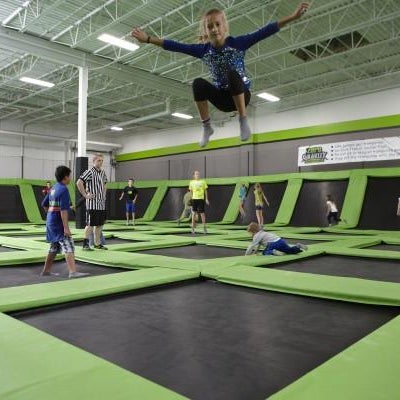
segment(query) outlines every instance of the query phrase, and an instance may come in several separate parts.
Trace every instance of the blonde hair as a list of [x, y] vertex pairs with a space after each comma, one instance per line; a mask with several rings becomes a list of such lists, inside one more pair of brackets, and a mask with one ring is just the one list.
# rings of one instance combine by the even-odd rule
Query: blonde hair
[[207, 18], [212, 15], [217, 14], [221, 15], [222, 17], [223, 22], [225, 26], [226, 33], [228, 33], [229, 29], [229, 25], [225, 12], [220, 9], [214, 8], [205, 12], [202, 16], [199, 23], [198, 38], [199, 42], [205, 43], [209, 41], [209, 38], [207, 34], [207, 25], [206, 27]]
[[104, 158], [103, 154], [99, 153], [95, 153], [93, 157], [93, 162], [94, 162], [98, 159], [100, 159], [98, 158], [104, 159]]
[[255, 234], [260, 231], [260, 229], [259, 224], [255, 222], [251, 222], [248, 226], [247, 228], [247, 232], [251, 232], [249, 233]]

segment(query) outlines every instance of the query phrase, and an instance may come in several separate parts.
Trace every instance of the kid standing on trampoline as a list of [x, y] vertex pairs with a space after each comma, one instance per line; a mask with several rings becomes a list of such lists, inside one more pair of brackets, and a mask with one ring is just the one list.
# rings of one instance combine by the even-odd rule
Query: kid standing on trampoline
[[264, 246], [263, 255], [278, 255], [293, 254], [297, 254], [303, 251], [307, 250], [307, 246], [300, 243], [298, 243], [294, 246], [291, 246], [286, 243], [286, 241], [273, 233], [267, 232], [260, 228], [258, 224], [253, 222], [248, 225], [247, 231], [252, 235], [253, 241], [248, 247], [246, 251], [245, 255], [249, 255], [256, 254], [260, 246]]
[[213, 82], [212, 84], [202, 78], [198, 78], [193, 81], [193, 94], [203, 126], [203, 134], [199, 143], [201, 147], [205, 147], [214, 131], [211, 123], [208, 104], [209, 101], [219, 110], [225, 112], [237, 111], [239, 115], [240, 137], [242, 141], [247, 141], [251, 135], [251, 130], [248, 124], [246, 108], [251, 98], [250, 87], [250, 80], [245, 70], [244, 58], [246, 50], [262, 40], [276, 33], [287, 24], [300, 18], [309, 7], [309, 3], [302, 1], [291, 15], [283, 18], [277, 22], [272, 22], [252, 33], [235, 37], [229, 36], [228, 22], [225, 13], [219, 9], [211, 9], [204, 14], [200, 22], [200, 44], [187, 44], [151, 36], [139, 28], [133, 29], [132, 34], [139, 42], [153, 44], [170, 51], [183, 53], [201, 59], [208, 68]]
[[247, 185], [244, 183], [242, 183], [239, 189], [239, 212], [242, 220], [243, 222], [246, 214], [244, 208], [245, 201], [247, 196]]
[[341, 220], [338, 215], [338, 208], [336, 204], [331, 195], [327, 195], [326, 198], [327, 218], [329, 226], [332, 226], [332, 223], [336, 223], [336, 224], [341, 221]]
[[65, 258], [69, 272], [69, 278], [78, 278], [90, 275], [76, 271], [76, 267], [74, 251], [75, 251], [74, 243], [69, 226], [68, 217], [71, 202], [67, 186], [71, 180], [71, 170], [65, 166], [58, 166], [55, 171], [55, 175], [57, 182], [46, 195], [41, 205], [47, 213], [46, 224], [46, 240], [50, 243], [50, 247], [41, 276], [56, 276], [60, 274], [51, 272], [54, 261], [57, 255], [62, 252], [65, 254]]
[[196, 222], [196, 218], [199, 213], [203, 224], [203, 230], [205, 235], [207, 232], [206, 223], [205, 208], [205, 204], [209, 205], [207, 189], [209, 188], [205, 180], [200, 179], [200, 175], [199, 171], [195, 171], [193, 175], [193, 179], [190, 181], [189, 188], [192, 194], [192, 234], [195, 234]]
[[254, 193], [255, 203], [256, 215], [258, 223], [261, 229], [263, 228], [264, 220], [263, 212], [264, 206], [264, 201], [269, 208], [269, 204], [270, 205], [267, 198], [266, 197], [260, 184], [256, 182], [255, 187], [253, 193]]

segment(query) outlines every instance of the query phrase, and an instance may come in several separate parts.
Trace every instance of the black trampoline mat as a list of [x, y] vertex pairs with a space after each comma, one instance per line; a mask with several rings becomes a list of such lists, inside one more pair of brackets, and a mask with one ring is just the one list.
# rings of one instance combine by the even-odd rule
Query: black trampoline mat
[[328, 222], [326, 216], [326, 196], [330, 194], [339, 208], [339, 215], [343, 205], [344, 199], [348, 184], [348, 180], [320, 181], [304, 180], [293, 213], [290, 223], [293, 226], [327, 226]]
[[158, 211], [154, 219], [156, 221], [164, 221], [177, 220], [181, 214], [184, 208], [183, 203], [183, 197], [187, 191], [187, 187], [169, 187], [161, 203]]
[[368, 247], [368, 249], [381, 250], [398, 251], [400, 251], [400, 244], [395, 245], [387, 244], [380, 244], [374, 246]]
[[380, 178], [369, 177], [358, 226], [359, 229], [397, 230], [400, 230], [400, 217], [396, 216], [398, 201], [399, 196], [400, 198], [400, 177]]
[[0, 221], [3, 223], [15, 223], [28, 222], [28, 221], [22, 199], [19, 186], [15, 185], [0, 185]]
[[159, 255], [171, 257], [193, 259], [208, 259], [226, 257], [243, 256], [246, 250], [240, 249], [230, 248], [214, 246], [198, 245], [189, 245], [187, 246], [182, 246], [165, 248], [145, 250], [135, 251], [135, 253], [139, 253], [155, 255]]
[[45, 196], [42, 192], [42, 191], [45, 186], [46, 185], [41, 186], [37, 185], [32, 185], [32, 187], [36, 201], [38, 207], [42, 218], [44, 221], [46, 218], [46, 213], [41, 204], [45, 197]]
[[[268, 224], [274, 222], [287, 186], [287, 182], [279, 182], [275, 183], [261, 183], [261, 186], [267, 198], [270, 205], [269, 207], [265, 206], [263, 211], [264, 219], [264, 224]], [[234, 223], [242, 225], [247, 225], [251, 222], [256, 222], [257, 220], [256, 216], [254, 192], [254, 184], [251, 184], [248, 190], [248, 193], [244, 205], [245, 217], [241, 218], [240, 213]]]
[[[60, 273], [60, 276], [51, 276], [39, 277], [40, 273], [43, 269], [44, 263], [39, 263], [26, 265], [6, 266], [0, 266], [0, 288], [52, 282], [64, 280], [68, 279], [68, 270], [65, 261], [58, 261], [54, 263], [52, 271], [55, 272]], [[130, 271], [127, 269], [117, 268], [100, 266], [81, 262], [76, 262], [78, 272], [87, 272], [94, 276], [101, 275]]]
[[399, 260], [392, 260], [365, 258], [324, 255], [303, 259], [285, 264], [274, 265], [273, 267], [277, 269], [291, 271], [334, 276], [351, 277], [378, 281], [393, 282], [400, 283], [400, 264]]
[[33, 326], [190, 398], [194, 400], [257, 400], [266, 398], [294, 381], [398, 315], [398, 309], [394, 307], [382, 307], [318, 299], [227, 285], [209, 281], [191, 281], [185, 283], [165, 286], [87, 302], [17, 313], [13, 316]]
[[2, 246], [1, 244], [0, 246], [0, 253], [9, 252], [20, 251], [24, 251], [20, 249], [16, 249]]

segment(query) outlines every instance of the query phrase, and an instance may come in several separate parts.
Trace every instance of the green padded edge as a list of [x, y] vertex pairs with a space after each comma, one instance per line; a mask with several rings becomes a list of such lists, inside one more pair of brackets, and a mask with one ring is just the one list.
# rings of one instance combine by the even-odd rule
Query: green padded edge
[[143, 221], [150, 221], [154, 219], [161, 205], [162, 200], [163, 200], [165, 195], [166, 195], [168, 188], [167, 184], [164, 182], [163, 184], [159, 186], [154, 194], [152, 199], [147, 208], [145, 213], [142, 218]]
[[368, 304], [395, 306], [400, 306], [400, 284], [388, 282], [380, 282], [364, 279], [337, 277], [287, 271], [283, 271], [266, 268], [253, 268], [245, 266], [228, 269], [223, 269], [216, 279], [221, 282], [236, 285], [299, 295]]
[[[255, 144], [288, 140], [345, 133], [366, 130], [396, 126], [400, 126], [400, 114], [357, 120], [312, 126], [257, 134], [253, 134], [250, 139], [245, 145]], [[120, 154], [115, 157], [120, 162], [124, 161], [137, 160], [171, 155], [213, 150], [231, 147], [237, 147], [243, 145], [236, 136], [230, 138], [213, 140], [208, 144], [207, 149], [201, 149], [197, 143], [193, 143], [130, 153]]]
[[0, 327], [2, 334], [2, 339], [0, 345], [1, 360], [0, 389], [0, 399], [5, 400], [25, 400], [29, 399], [54, 400], [88, 399], [139, 400], [182, 400], [186, 398], [150, 381], [52, 336], [4, 314], [0, 314]]
[[277, 214], [275, 219], [275, 223], [283, 225], [288, 225], [290, 222], [302, 185], [303, 180], [300, 178], [295, 178], [293, 179], [289, 179], [285, 192], [283, 197]]
[[335, 255], [340, 255], [353, 257], [372, 258], [387, 259], [396, 260], [400, 260], [400, 251], [380, 250], [360, 248], [351, 248], [335, 246], [327, 249], [327, 253]]
[[151, 268], [142, 270], [90, 277], [84, 279], [72, 280], [13, 287], [0, 289], [0, 312], [9, 312], [33, 308], [79, 300], [103, 296], [118, 293], [180, 281], [198, 278], [200, 274], [197, 272], [163, 268]]
[[[345, 197], [341, 213], [342, 220], [346, 220], [347, 227], [356, 227], [358, 223], [361, 213], [366, 189], [368, 181], [367, 175], [351, 174], [350, 177]], [[344, 224], [343, 221], [339, 223], [339, 228]]]
[[277, 393], [268, 398], [272, 400], [336, 400], [340, 399], [365, 400], [393, 400], [399, 398], [400, 388], [400, 365], [399, 361], [400, 347], [400, 317], [397, 317], [383, 326], [349, 347], [320, 366]]
[[40, 213], [36, 200], [32, 186], [28, 184], [21, 183], [19, 186], [23, 204], [25, 209], [26, 214], [29, 222], [36, 223], [41, 223], [43, 220]]

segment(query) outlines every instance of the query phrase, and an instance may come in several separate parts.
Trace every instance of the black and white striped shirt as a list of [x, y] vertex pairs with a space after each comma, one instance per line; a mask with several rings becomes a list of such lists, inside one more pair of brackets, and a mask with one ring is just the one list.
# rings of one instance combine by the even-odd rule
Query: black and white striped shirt
[[86, 210], [106, 210], [106, 190], [105, 186], [107, 183], [107, 178], [106, 174], [104, 170], [97, 170], [94, 166], [90, 169], [85, 171], [79, 178], [85, 183], [85, 187], [86, 191], [94, 195], [93, 199], [86, 199]]

